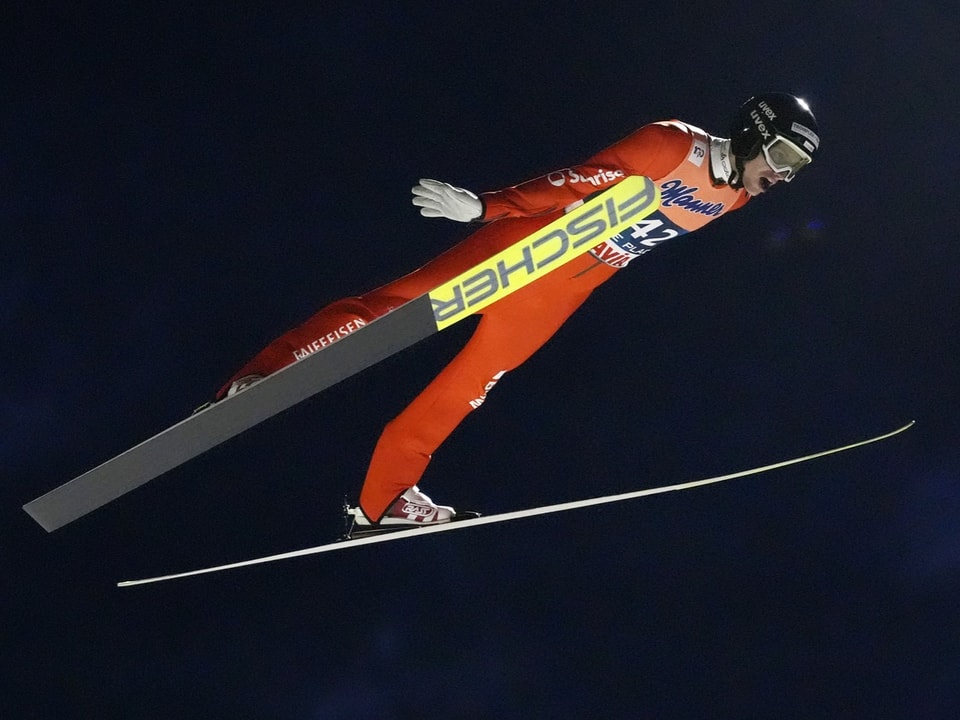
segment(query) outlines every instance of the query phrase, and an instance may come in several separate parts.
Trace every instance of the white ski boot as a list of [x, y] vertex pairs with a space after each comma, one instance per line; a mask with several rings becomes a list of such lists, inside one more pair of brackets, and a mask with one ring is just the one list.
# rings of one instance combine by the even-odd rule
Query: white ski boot
[[417, 486], [413, 486], [402, 493], [400, 497], [393, 503], [383, 516], [378, 523], [372, 523], [359, 507], [349, 508], [348, 512], [352, 515], [356, 525], [361, 527], [386, 526], [416, 526], [431, 525], [449, 522], [457, 515], [453, 507], [435, 504], [430, 498], [419, 490]]

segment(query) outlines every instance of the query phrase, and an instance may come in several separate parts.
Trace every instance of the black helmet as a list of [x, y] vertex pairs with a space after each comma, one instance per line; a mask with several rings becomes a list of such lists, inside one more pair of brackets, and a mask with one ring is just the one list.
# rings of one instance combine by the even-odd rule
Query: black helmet
[[790, 182], [799, 169], [810, 162], [819, 146], [818, 126], [810, 108], [804, 100], [785, 93], [766, 93], [753, 96], [741, 106], [730, 127], [731, 151], [736, 159], [738, 169], [742, 170], [742, 163], [755, 157], [762, 151], [773, 169], [785, 174], [785, 180]]

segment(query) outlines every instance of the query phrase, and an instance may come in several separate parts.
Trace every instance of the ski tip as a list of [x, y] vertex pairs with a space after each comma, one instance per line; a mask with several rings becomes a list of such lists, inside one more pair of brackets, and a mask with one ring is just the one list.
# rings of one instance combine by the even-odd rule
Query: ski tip
[[907, 430], [911, 428], [915, 425], [917, 421], [915, 419], [911, 419], [904, 425], [900, 428], [896, 430], [892, 433], [893, 435], [898, 434]]

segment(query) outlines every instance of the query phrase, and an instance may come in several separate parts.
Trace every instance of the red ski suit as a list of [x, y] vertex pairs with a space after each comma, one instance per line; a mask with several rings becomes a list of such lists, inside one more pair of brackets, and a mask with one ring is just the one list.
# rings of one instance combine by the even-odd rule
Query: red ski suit
[[253, 374], [265, 376], [335, 341], [394, 308], [429, 291], [561, 216], [566, 208], [630, 175], [644, 175], [657, 182], [662, 194], [661, 208], [646, 220], [485, 309], [473, 335], [462, 350], [400, 415], [387, 424], [374, 452], [360, 496], [360, 505], [370, 520], [377, 521], [400, 494], [418, 482], [433, 453], [470, 411], [479, 406], [502, 375], [520, 365], [547, 341], [594, 290], [626, 264], [663, 241], [698, 228], [747, 202], [748, 194], [723, 182], [730, 176], [729, 143], [683, 123], [672, 121], [647, 125], [578, 166], [554, 172], [510, 188], [482, 195], [485, 225], [457, 245], [414, 272], [366, 294], [334, 302], [295, 329], [278, 338], [242, 368], [220, 392], [221, 398], [234, 379]]

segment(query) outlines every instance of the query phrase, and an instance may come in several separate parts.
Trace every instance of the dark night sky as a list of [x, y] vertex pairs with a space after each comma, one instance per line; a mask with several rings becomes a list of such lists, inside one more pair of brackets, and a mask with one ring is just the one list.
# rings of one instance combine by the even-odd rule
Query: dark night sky
[[[319, 3], [134, 3], [6, 10], [0, 51], [0, 290], [5, 388], [1, 432], [2, 718], [330, 718], [960, 718], [960, 411], [960, 285], [957, 205], [949, 190], [958, 155], [949, 135], [960, 116], [960, 13], [954, 3], [838, 1], [808, 5], [542, 2], [332, 2]], [[823, 152], [796, 182], [638, 261], [605, 285], [542, 352], [507, 378], [436, 456], [421, 486], [438, 500], [494, 513], [711, 477], [854, 442], [917, 421], [908, 434], [843, 455], [687, 492], [139, 588], [116, 589], [115, 582], [312, 546], [336, 537], [343, 493], [356, 493], [378, 432], [461, 346], [471, 328], [456, 327], [353, 378], [60, 531], [46, 535], [20, 505], [183, 418], [263, 344], [337, 297], [367, 290], [415, 268], [467, 234], [461, 224], [421, 218], [408, 203], [417, 177], [434, 177], [479, 191], [503, 187], [582, 160], [646, 122], [677, 117], [722, 135], [732, 110], [753, 92], [791, 91], [809, 100], [820, 122]]]

